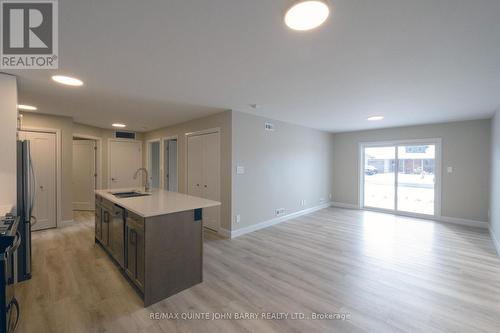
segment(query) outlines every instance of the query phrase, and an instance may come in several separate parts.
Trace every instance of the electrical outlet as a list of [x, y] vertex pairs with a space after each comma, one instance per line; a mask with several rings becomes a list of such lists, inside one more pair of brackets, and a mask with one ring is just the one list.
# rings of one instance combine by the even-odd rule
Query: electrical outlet
[[241, 214], [240, 216], [239, 214], [235, 216], [235, 221], [236, 223], [240, 223], [241, 221]]
[[279, 208], [275, 210], [275, 215], [278, 216], [283, 216], [285, 213], [285, 208]]

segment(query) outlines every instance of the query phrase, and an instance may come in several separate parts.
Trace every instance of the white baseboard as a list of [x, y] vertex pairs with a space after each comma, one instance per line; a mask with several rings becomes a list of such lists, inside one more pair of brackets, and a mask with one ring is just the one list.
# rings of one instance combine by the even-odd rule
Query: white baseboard
[[500, 244], [490, 226], [489, 230], [490, 236], [492, 240], [497, 253], [500, 257]]
[[225, 238], [226, 238], [230, 239], [231, 237], [231, 231], [223, 228], [219, 228], [218, 233], [221, 236]]
[[317, 206], [306, 209], [283, 216], [262, 222], [246, 227], [232, 231], [230, 231], [223, 229], [227, 236], [225, 236], [232, 239], [254, 231], [255, 231], [272, 226], [303, 215], [309, 214], [316, 211], [330, 207], [332, 203], [326, 203]]
[[[443, 216], [437, 217], [415, 216], [411, 214], [407, 214], [394, 212], [380, 212], [383, 213], [391, 214], [415, 218], [424, 219], [430, 220], [461, 225], [473, 227], [484, 228], [489, 228], [489, 223], [484, 221], [480, 221], [467, 219]], [[360, 209], [357, 205], [337, 202], [332, 202], [332, 206], [340, 208], [360, 210]]]
[[353, 209], [359, 209], [359, 207], [358, 206], [354, 204], [350, 204], [337, 202], [333, 202], [332, 201], [331, 206], [340, 208]]
[[61, 223], [56, 227], [61, 228], [62, 228], [74, 225], [77, 223], [72, 219], [71, 220], [67, 220], [61, 221]]
[[429, 219], [442, 222], [455, 224], [473, 227], [475, 227], [487, 229], [489, 228], [489, 223], [484, 221], [481, 221], [466, 219], [452, 217], [442, 216], [441, 217], [431, 218]]

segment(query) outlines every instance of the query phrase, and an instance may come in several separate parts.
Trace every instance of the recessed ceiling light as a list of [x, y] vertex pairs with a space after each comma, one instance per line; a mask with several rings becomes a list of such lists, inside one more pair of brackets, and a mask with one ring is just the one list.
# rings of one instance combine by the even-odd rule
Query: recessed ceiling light
[[327, 0], [302, 0], [291, 6], [286, 12], [284, 19], [287, 26], [294, 30], [304, 31], [313, 29], [324, 23], [329, 16], [330, 12], [330, 8], [326, 1]]
[[23, 110], [32, 111], [37, 110], [37, 107], [29, 105], [18, 104], [17, 106], [19, 110]]
[[125, 128], [126, 126], [125, 124], [119, 123], [113, 123], [112, 126], [118, 128]]
[[375, 116], [371, 116], [366, 119], [369, 121], [379, 121], [384, 119], [384, 116], [376, 115]]
[[79, 79], [67, 76], [58, 75], [54, 75], [53, 77], [52, 75], [52, 80], [65, 85], [74, 86], [81, 86], [83, 85], [83, 81], [79, 80]]

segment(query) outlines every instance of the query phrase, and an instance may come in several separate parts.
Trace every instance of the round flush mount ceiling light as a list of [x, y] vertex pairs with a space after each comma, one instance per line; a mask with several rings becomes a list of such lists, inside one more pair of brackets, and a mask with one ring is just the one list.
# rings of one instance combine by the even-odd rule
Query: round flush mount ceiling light
[[303, 0], [298, 2], [297, 2], [287, 9], [284, 19], [286, 25], [293, 30], [304, 31], [310, 30], [318, 27], [324, 23], [330, 14], [330, 7], [326, 0]]
[[369, 121], [379, 121], [384, 119], [384, 116], [376, 115], [372, 116], [371, 116], [366, 119]]
[[119, 123], [113, 123], [112, 126], [116, 128], [125, 128], [126, 126], [125, 124]]
[[19, 110], [32, 111], [38, 110], [37, 109], [37, 107], [29, 105], [18, 104], [17, 106]]
[[72, 86], [82, 86], [84, 82], [76, 78], [67, 76], [59, 75], [54, 75], [53, 77], [52, 75], [52, 80], [61, 84]]

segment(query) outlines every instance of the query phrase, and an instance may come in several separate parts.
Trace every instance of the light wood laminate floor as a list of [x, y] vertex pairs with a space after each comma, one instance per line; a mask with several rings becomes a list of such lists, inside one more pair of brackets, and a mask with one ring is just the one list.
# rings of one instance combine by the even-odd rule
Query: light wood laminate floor
[[[20, 284], [16, 291], [22, 310], [19, 332], [314, 332], [500, 332], [500, 262], [486, 230], [476, 229], [370, 212], [330, 208], [231, 240], [222, 240], [210, 232], [205, 235], [204, 279], [203, 283], [145, 309], [135, 292], [101, 248], [94, 243], [93, 214], [75, 213], [76, 224], [62, 229], [38, 232], [33, 234], [33, 279]], [[227, 313], [298, 312], [310, 317], [312, 313], [349, 313], [348, 320], [150, 320], [150, 313], [203, 313]]]

